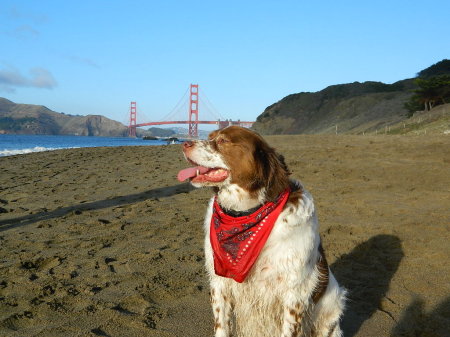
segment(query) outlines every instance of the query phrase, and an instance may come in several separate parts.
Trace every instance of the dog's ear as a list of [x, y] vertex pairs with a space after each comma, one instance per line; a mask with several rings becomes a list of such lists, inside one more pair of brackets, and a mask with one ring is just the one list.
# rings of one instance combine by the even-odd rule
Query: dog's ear
[[289, 185], [289, 177], [290, 173], [282, 155], [277, 154], [275, 150], [265, 143], [262, 143], [255, 151], [255, 159], [260, 169], [259, 180], [261, 187], [265, 187], [267, 199], [274, 201], [278, 195], [284, 191]]

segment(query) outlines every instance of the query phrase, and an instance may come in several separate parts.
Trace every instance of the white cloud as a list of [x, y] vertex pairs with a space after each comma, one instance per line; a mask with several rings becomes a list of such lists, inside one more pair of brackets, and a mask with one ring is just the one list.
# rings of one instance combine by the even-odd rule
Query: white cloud
[[14, 92], [16, 87], [30, 87], [39, 88], [52, 89], [58, 85], [52, 74], [47, 70], [43, 68], [39, 67], [33, 68], [29, 71], [30, 75], [27, 77], [23, 75], [15, 68], [10, 67], [7, 69], [0, 69], [0, 91]]
[[20, 40], [28, 40], [37, 38], [40, 36], [40, 32], [33, 28], [32, 26], [28, 25], [21, 25], [12, 30], [5, 31], [0, 31], [0, 34]]
[[8, 34], [16, 38], [20, 39], [35, 38], [39, 36], [40, 35], [39, 31], [38, 31], [29, 25], [21, 25], [15, 29], [10, 33]]
[[36, 24], [40, 24], [47, 23], [49, 20], [48, 16], [44, 14], [36, 13], [37, 12], [24, 11], [16, 6], [11, 6], [5, 11], [8, 17], [14, 20], [24, 20], [31, 21]]
[[69, 60], [74, 63], [85, 65], [95, 68], [100, 68], [100, 66], [93, 60], [89, 58], [81, 57], [73, 55], [64, 55], [61, 57], [63, 57], [68, 60]]

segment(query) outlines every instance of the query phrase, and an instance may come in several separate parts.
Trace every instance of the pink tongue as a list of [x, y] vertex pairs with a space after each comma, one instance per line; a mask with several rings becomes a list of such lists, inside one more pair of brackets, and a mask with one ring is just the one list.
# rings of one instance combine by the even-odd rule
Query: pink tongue
[[205, 167], [199, 166], [195, 167], [193, 167], [187, 168], [182, 170], [178, 173], [177, 178], [179, 181], [183, 181], [187, 179], [192, 178], [197, 176], [197, 169], [199, 172], [199, 174], [203, 174], [209, 171], [210, 169]]

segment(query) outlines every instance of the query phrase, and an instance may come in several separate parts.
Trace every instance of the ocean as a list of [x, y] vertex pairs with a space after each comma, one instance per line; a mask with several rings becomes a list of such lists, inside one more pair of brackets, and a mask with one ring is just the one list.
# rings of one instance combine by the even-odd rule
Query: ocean
[[80, 136], [64, 136], [60, 135], [56, 136], [46, 135], [6, 135], [0, 134], [0, 157], [37, 152], [72, 148], [95, 147], [133, 146], [144, 145], [144, 146], [161, 145], [167, 144], [166, 141], [160, 140], [144, 140], [140, 138], [114, 137], [102, 137]]

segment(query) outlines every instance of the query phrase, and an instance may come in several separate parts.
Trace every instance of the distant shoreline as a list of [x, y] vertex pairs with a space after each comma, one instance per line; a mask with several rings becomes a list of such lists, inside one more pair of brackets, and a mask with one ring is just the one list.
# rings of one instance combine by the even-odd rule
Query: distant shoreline
[[50, 151], [73, 148], [121, 146], [144, 146], [165, 145], [168, 143], [164, 140], [155, 140], [147, 141], [140, 138], [114, 137], [79, 136], [47, 135], [4, 135], [0, 135], [0, 157], [46, 151]]

